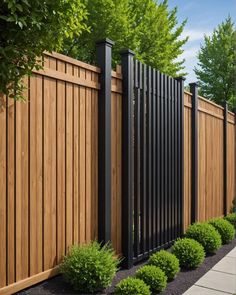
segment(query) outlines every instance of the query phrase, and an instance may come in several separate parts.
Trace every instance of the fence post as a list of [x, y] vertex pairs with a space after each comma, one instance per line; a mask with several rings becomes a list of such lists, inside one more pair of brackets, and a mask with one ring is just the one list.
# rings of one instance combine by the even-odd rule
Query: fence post
[[180, 142], [179, 151], [179, 156], [178, 154], [179, 160], [179, 165], [180, 165], [179, 169], [180, 173], [179, 178], [179, 185], [180, 185], [179, 189], [180, 199], [181, 197], [180, 204], [180, 214], [181, 218], [180, 223], [180, 235], [182, 236], [184, 232], [184, 84], [185, 78], [183, 77], [179, 77], [175, 79], [180, 82], [180, 94], [179, 99], [180, 99], [179, 103], [180, 121], [180, 126], [179, 137], [180, 135], [179, 144]]
[[192, 95], [192, 126], [191, 130], [192, 136], [191, 153], [192, 167], [191, 184], [192, 182], [191, 197], [191, 223], [197, 222], [198, 218], [198, 87], [197, 83], [191, 83], [189, 84], [190, 88], [190, 91]]
[[121, 52], [122, 76], [123, 76], [122, 85], [123, 89], [122, 104], [122, 252], [124, 257], [123, 266], [127, 268], [131, 268], [133, 264], [133, 180], [134, 176], [133, 167], [133, 159], [134, 155], [133, 146], [133, 116], [134, 112], [133, 101], [133, 93], [134, 89], [133, 84], [133, 60], [134, 54], [131, 50], [126, 50]]
[[101, 68], [100, 81], [100, 87], [98, 102], [98, 172], [99, 170], [98, 177], [98, 238], [100, 242], [107, 242], [111, 240], [111, 68], [111, 56], [113, 43], [110, 39], [106, 39], [96, 42], [98, 66]]
[[224, 117], [223, 138], [223, 159], [224, 167], [223, 171], [224, 175], [224, 200], [223, 205], [224, 211], [224, 215], [227, 215], [227, 177], [227, 172], [228, 168], [227, 161], [227, 146], [228, 134], [227, 129], [228, 111], [228, 105], [226, 100], [225, 99], [224, 106]]

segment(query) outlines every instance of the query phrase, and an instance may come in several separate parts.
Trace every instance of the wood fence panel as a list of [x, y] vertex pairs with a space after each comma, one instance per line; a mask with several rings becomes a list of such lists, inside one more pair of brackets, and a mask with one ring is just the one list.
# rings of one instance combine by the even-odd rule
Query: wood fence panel
[[198, 111], [199, 119], [199, 170], [199, 198], [198, 205], [199, 203], [198, 220], [203, 221], [215, 217], [223, 215], [223, 109], [214, 104], [209, 102], [202, 98], [199, 98], [199, 113]]
[[116, 72], [112, 71], [112, 85], [111, 108], [111, 120], [112, 144], [111, 142], [112, 149], [111, 153], [112, 159], [112, 207], [111, 211], [112, 221], [111, 227], [112, 239], [112, 244], [117, 254], [121, 254], [121, 244], [122, 240], [121, 233], [121, 229], [122, 225], [121, 220], [121, 185], [122, 181], [121, 168], [121, 154], [122, 132], [121, 134], [122, 127], [122, 123], [121, 118], [122, 114], [121, 110], [122, 96], [122, 83], [121, 68], [118, 66]]
[[228, 187], [227, 195], [228, 193], [227, 206], [227, 210], [230, 211], [232, 204], [233, 199], [236, 198], [236, 160], [235, 156], [236, 152], [236, 147], [235, 128], [236, 128], [234, 115], [229, 113], [228, 116], [228, 126], [227, 130], [228, 134], [227, 153], [227, 157], [228, 163], [227, 161], [228, 169], [228, 184], [227, 189]]
[[[198, 99], [198, 157], [198, 204], [197, 221], [204, 221], [214, 217], [222, 216], [224, 207], [223, 200], [224, 177], [223, 172], [224, 163], [223, 154], [224, 133], [223, 128], [224, 120], [223, 107], [220, 106], [199, 96]], [[185, 116], [184, 120], [185, 135], [184, 149], [185, 159], [185, 174], [184, 218], [184, 224], [185, 230], [191, 222], [191, 164], [191, 106], [191, 94], [185, 91]], [[227, 188], [228, 192], [227, 207], [229, 212], [235, 193], [235, 115], [228, 111], [228, 140], [227, 145], [228, 167], [228, 179]]]
[[25, 79], [24, 84], [29, 87], [24, 94], [27, 102], [16, 102], [2, 98], [1, 103], [7, 104], [1, 109], [0, 116], [1, 129], [3, 135], [0, 145], [0, 191], [1, 195], [0, 212], [1, 229], [0, 234], [0, 294], [11, 294], [58, 273], [56, 267], [72, 244], [84, 243], [96, 239], [98, 229], [97, 218], [98, 202], [97, 198], [98, 176], [98, 167], [97, 134], [99, 75], [100, 69], [74, 60], [59, 54], [45, 54], [43, 70], [35, 71], [32, 77]]

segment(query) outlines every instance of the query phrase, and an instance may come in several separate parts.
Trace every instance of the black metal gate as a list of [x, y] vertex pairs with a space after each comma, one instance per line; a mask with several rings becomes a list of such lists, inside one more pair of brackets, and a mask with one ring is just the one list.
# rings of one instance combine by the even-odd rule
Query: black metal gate
[[[129, 153], [123, 157], [123, 172], [126, 171], [128, 180], [124, 182], [124, 186], [130, 186], [123, 189], [123, 209], [125, 205], [123, 216], [123, 253], [125, 257], [126, 266], [131, 267], [133, 263], [145, 258], [155, 251], [170, 246], [173, 241], [182, 234], [183, 222], [182, 210], [183, 206], [183, 79], [174, 79], [154, 69], [143, 64], [137, 60], [133, 61], [132, 55], [128, 54], [129, 58], [123, 58], [123, 80], [128, 79], [128, 83], [124, 88], [132, 87], [133, 91], [124, 96], [124, 104], [129, 102], [128, 110], [123, 120], [123, 129], [128, 128], [130, 138], [127, 146], [125, 137], [122, 152]], [[127, 123], [127, 115], [130, 116]]]

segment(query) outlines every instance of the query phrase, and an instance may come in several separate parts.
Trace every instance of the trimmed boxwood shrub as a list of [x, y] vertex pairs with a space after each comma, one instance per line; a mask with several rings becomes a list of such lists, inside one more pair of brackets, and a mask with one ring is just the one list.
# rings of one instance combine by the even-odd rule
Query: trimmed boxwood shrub
[[137, 278], [127, 277], [129, 278], [124, 279], [117, 284], [115, 288], [115, 294], [118, 295], [149, 295], [151, 294], [149, 286], [145, 284], [145, 282]]
[[200, 265], [203, 261], [205, 257], [205, 254], [203, 246], [198, 242], [192, 239], [188, 238], [184, 238], [182, 239], [178, 239], [173, 246], [172, 249], [173, 254], [179, 259], [180, 265], [183, 268], [187, 269], [191, 269], [195, 268]]
[[218, 231], [221, 236], [222, 242], [223, 244], [227, 244], [231, 241], [232, 241], [235, 235], [235, 231], [233, 225], [231, 224], [226, 220], [222, 218], [217, 218], [210, 220], [209, 223], [214, 226], [217, 231]]
[[149, 286], [151, 291], [155, 293], [158, 293], [162, 291], [166, 288], [167, 282], [167, 278], [165, 274], [160, 268], [153, 265], [146, 265], [142, 267], [136, 272], [136, 277], [142, 280]]
[[165, 274], [167, 276], [168, 280], [172, 280], [180, 270], [179, 263], [179, 261], [175, 255], [167, 251], [163, 250], [160, 251], [152, 255], [151, 256], [149, 259], [149, 264], [152, 265], [159, 267]]
[[114, 252], [109, 244], [102, 246], [98, 242], [93, 242], [87, 245], [76, 246], [72, 246], [68, 254], [64, 258], [60, 266], [60, 270], [64, 277], [67, 282], [71, 284], [74, 289], [83, 292], [95, 292], [100, 291], [106, 288], [110, 285], [112, 280], [116, 273], [119, 260], [114, 257]]
[[231, 213], [227, 215], [223, 218], [229, 222], [236, 228], [236, 213]]
[[204, 248], [205, 252], [211, 254], [211, 253], [215, 253], [221, 246], [222, 245], [221, 238], [220, 234], [217, 231], [211, 224], [205, 223], [196, 223], [189, 226], [186, 232], [186, 236], [187, 238], [191, 238], [199, 242]]

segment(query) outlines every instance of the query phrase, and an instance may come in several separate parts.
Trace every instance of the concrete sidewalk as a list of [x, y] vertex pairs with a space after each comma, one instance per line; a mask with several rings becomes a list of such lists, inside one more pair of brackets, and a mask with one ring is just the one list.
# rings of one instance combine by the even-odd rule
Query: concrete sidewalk
[[230, 252], [222, 259], [209, 271], [202, 277], [190, 288], [182, 295], [215, 295], [236, 294], [236, 247]]

